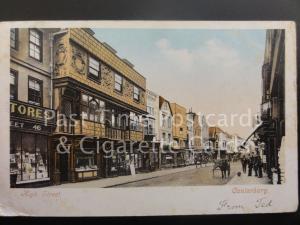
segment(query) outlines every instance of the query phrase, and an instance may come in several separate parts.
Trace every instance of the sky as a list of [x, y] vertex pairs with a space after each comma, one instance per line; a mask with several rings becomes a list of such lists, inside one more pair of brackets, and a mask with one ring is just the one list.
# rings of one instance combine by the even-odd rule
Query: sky
[[[251, 132], [253, 128], [246, 116], [251, 114], [251, 116], [258, 112], [261, 101], [261, 68], [263, 63], [265, 39], [265, 30], [225, 30], [181, 29], [108, 29], [93, 29], [97, 39], [110, 45], [117, 51], [117, 55], [130, 61], [135, 66], [134, 68], [146, 78], [147, 88], [162, 96], [171, 102], [175, 102], [197, 113], [201, 112], [207, 115], [211, 115], [208, 122], [212, 125], [218, 125], [224, 130], [242, 137], [247, 137]], [[238, 117], [232, 115], [237, 113]], [[244, 123], [242, 127], [240, 120]]]

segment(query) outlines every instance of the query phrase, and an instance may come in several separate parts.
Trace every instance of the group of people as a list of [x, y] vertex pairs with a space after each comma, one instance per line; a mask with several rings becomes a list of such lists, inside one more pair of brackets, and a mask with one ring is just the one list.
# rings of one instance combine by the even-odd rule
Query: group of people
[[262, 173], [263, 169], [263, 165], [261, 157], [258, 155], [251, 154], [250, 156], [245, 156], [244, 154], [241, 158], [241, 160], [243, 171], [243, 173], [246, 173], [247, 165], [248, 167], [248, 176], [252, 176], [252, 173], [253, 169], [256, 177], [262, 178], [263, 174]]

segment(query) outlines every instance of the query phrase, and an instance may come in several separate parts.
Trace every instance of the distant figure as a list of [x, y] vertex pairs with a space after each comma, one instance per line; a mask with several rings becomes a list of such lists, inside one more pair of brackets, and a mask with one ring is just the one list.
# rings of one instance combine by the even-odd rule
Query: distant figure
[[258, 156], [253, 157], [254, 160], [253, 165], [253, 166], [256, 178], [258, 175], [258, 166], [259, 168], [258, 163]]
[[262, 172], [262, 170], [263, 164], [260, 156], [259, 155], [257, 159], [258, 161], [258, 177], [261, 178], [263, 177]]
[[254, 158], [252, 154], [248, 160], [248, 176], [252, 176], [252, 171], [254, 164]]
[[241, 176], [241, 172], [238, 172], [237, 175], [239, 178]]
[[243, 173], [246, 173], [247, 164], [247, 160], [245, 156], [245, 155], [241, 158], [242, 170], [243, 168]]

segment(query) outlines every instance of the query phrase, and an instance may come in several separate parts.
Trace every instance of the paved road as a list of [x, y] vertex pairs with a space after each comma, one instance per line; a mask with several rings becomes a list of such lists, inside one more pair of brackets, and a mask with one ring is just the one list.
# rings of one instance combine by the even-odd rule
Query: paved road
[[159, 177], [146, 180], [129, 183], [116, 186], [114, 187], [134, 187], [157, 186], [188, 186], [211, 185], [224, 185], [234, 177], [238, 171], [241, 171], [241, 165], [240, 162], [231, 163], [231, 172], [230, 177], [222, 180], [220, 171], [215, 171], [215, 176], [213, 176], [212, 167], [203, 167], [187, 171], [180, 172]]

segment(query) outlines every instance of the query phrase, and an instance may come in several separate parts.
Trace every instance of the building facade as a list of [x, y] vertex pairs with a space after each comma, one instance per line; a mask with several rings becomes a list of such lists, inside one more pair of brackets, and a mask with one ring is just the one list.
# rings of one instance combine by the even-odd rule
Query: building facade
[[50, 56], [51, 48], [50, 40], [53, 32], [59, 31], [56, 29], [16, 29], [10, 29], [10, 126], [10, 174], [12, 187], [19, 187], [49, 185], [51, 173], [50, 168], [50, 145], [51, 135], [55, 127], [55, 112], [51, 109], [51, 60]]
[[187, 130], [187, 112], [186, 108], [176, 103], [171, 103], [171, 108], [173, 116], [173, 126], [172, 130], [173, 136], [173, 147], [172, 147], [176, 153], [175, 156], [176, 154], [175, 166], [181, 166], [186, 165], [187, 159], [189, 154], [186, 150], [187, 146], [187, 139], [188, 135]]
[[227, 152], [228, 150], [227, 146], [228, 138], [228, 134], [220, 128], [218, 127], [209, 127], [209, 135], [210, 149], [213, 153], [214, 154], [214, 158], [219, 159], [226, 157]]
[[201, 150], [202, 144], [201, 139], [202, 141], [201, 134], [201, 123], [199, 115], [195, 113], [190, 110], [187, 114], [187, 146], [186, 159], [188, 164], [193, 164], [195, 161], [195, 152], [200, 152]]
[[[59, 145], [63, 136], [65, 140], [64, 145], [69, 147], [68, 154], [60, 154], [52, 148], [53, 165], [52, 167], [54, 183], [83, 181], [83, 180], [129, 174], [131, 163], [137, 170], [143, 167], [143, 155], [136, 151], [140, 142], [144, 140], [142, 115], [147, 114], [146, 107], [146, 79], [134, 69], [133, 65], [127, 60], [118, 57], [115, 50], [107, 44], [96, 39], [91, 29], [66, 29], [60, 34], [54, 38], [54, 68], [53, 89], [54, 99], [53, 103], [54, 109], [64, 117], [59, 119], [60, 126], [57, 126], [52, 142], [53, 146]], [[82, 148], [87, 149], [89, 155], [82, 152]], [[121, 154], [119, 149], [124, 149]]]
[[261, 116], [262, 126], [256, 133], [259, 139], [259, 142], [263, 144], [264, 148], [263, 152], [266, 163], [266, 169], [268, 176], [273, 183], [281, 184], [284, 180], [284, 159], [284, 152], [281, 150], [284, 148], [285, 126], [285, 76], [284, 72], [285, 64], [285, 35], [284, 30], [267, 30], [266, 35], [266, 40], [264, 62], [262, 69], [262, 93]]
[[171, 108], [170, 102], [163, 97], [159, 95], [159, 119], [160, 117], [159, 126], [159, 132], [158, 130], [161, 153], [161, 160], [160, 165], [163, 167], [171, 167], [174, 165], [175, 161], [175, 157], [171, 150], [171, 149], [173, 142], [172, 125], [172, 120], [173, 114]]
[[204, 114], [200, 114], [199, 117], [200, 122], [201, 136], [201, 150], [207, 151], [207, 149], [208, 151], [210, 147], [209, 138], [209, 127], [206, 120], [206, 116]]
[[146, 91], [147, 105], [147, 115], [145, 115], [144, 120], [144, 132], [145, 140], [149, 142], [150, 148], [149, 154], [147, 155], [148, 159], [148, 164], [146, 167], [150, 168], [150, 170], [152, 170], [160, 168], [160, 160], [161, 162], [159, 135], [159, 96], [153, 92], [147, 89]]

